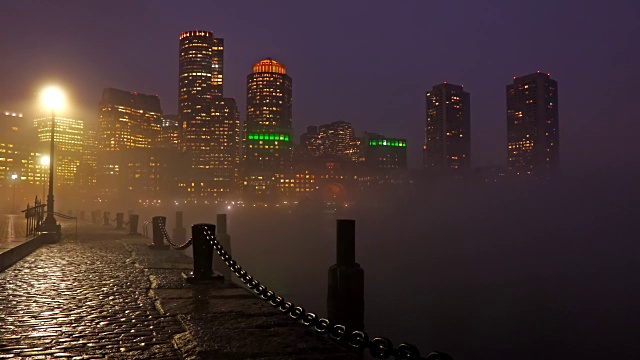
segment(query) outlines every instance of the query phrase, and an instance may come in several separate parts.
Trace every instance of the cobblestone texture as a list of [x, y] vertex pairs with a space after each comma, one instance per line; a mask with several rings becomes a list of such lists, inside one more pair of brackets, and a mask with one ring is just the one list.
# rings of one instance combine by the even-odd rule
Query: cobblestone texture
[[[263, 359], [267, 360], [324, 359], [345, 360], [358, 358], [327, 339], [314, 333], [260, 301], [250, 292], [231, 283], [191, 285], [184, 281], [194, 261], [176, 250], [149, 250], [150, 240], [139, 236], [128, 236], [109, 227], [82, 225], [78, 242], [73, 235], [59, 243], [41, 248], [0, 274], [0, 358], [31, 359], [194, 359]], [[76, 230], [70, 228], [62, 233], [74, 234]]]
[[60, 244], [49, 245], [38, 250], [12, 267], [0, 274], [0, 358], [28, 358], [32, 359], [63, 358], [74, 359], [97, 358], [132, 359], [178, 359], [177, 353], [171, 342], [173, 336], [183, 332], [179, 322], [172, 316], [162, 315], [156, 310], [153, 300], [146, 295], [151, 283], [143, 270], [127, 261], [132, 255], [116, 238], [120, 236], [109, 229], [99, 229], [87, 236], [82, 236], [79, 242], [64, 240]]

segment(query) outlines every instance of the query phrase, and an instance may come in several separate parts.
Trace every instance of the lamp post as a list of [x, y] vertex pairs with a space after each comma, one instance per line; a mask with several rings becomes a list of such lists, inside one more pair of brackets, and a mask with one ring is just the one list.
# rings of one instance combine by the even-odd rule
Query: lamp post
[[16, 174], [12, 174], [11, 177], [13, 185], [13, 193], [12, 210], [12, 214], [15, 213], [15, 205], [16, 187], [16, 180], [18, 177], [18, 175]]
[[[40, 162], [41, 166], [44, 167], [48, 167], [50, 162], [50, 157], [45, 155], [41, 157]], [[44, 179], [47, 177], [43, 176], [42, 176], [41, 180], [42, 180], [43, 187], [42, 188], [42, 195], [41, 199], [44, 200], [45, 195], [46, 183]]]
[[54, 154], [55, 144], [54, 140], [55, 128], [55, 110], [59, 110], [63, 104], [64, 96], [61, 90], [56, 87], [48, 87], [42, 91], [42, 100], [47, 109], [51, 111], [51, 126], [50, 143], [49, 166], [49, 186], [47, 198], [47, 214], [43, 224], [44, 231], [50, 233], [58, 233], [58, 226], [54, 214], [54, 196], [53, 192], [54, 182]]

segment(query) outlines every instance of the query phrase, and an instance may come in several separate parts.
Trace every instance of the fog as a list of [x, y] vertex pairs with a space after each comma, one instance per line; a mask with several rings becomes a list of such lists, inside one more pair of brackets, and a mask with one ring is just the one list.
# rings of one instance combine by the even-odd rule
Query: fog
[[[233, 255], [243, 267], [274, 291], [309, 310], [326, 316], [327, 270], [335, 261], [335, 219], [356, 219], [356, 260], [365, 270], [365, 326], [370, 335], [389, 337], [396, 345], [402, 342], [415, 343], [425, 355], [433, 350], [445, 351], [457, 359], [493, 358], [504, 359], [630, 358], [640, 353], [640, 333], [636, 328], [640, 321], [637, 302], [640, 298], [640, 266], [637, 261], [640, 251], [636, 229], [639, 199], [637, 188], [640, 178], [637, 171], [621, 177], [622, 169], [608, 169], [599, 172], [568, 176], [553, 184], [438, 184], [427, 189], [421, 183], [401, 192], [381, 194], [367, 205], [327, 209], [305, 206], [282, 208], [235, 207], [223, 211], [228, 214]], [[215, 222], [215, 209], [183, 209], [186, 223]], [[169, 218], [171, 228], [174, 213], [162, 209]]]

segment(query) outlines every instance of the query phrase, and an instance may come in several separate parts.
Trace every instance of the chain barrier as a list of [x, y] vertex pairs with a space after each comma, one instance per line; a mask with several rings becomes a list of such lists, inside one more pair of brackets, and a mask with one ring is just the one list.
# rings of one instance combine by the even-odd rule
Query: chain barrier
[[159, 221], [160, 230], [161, 230], [164, 239], [174, 248], [178, 250], [184, 250], [191, 246], [193, 242], [193, 237], [188, 240], [182, 245], [177, 245], [173, 243], [167, 231], [166, 230], [165, 224], [163, 221]]
[[432, 352], [425, 358], [420, 356], [419, 350], [411, 344], [403, 343], [394, 348], [393, 344], [388, 338], [378, 337], [371, 339], [367, 332], [357, 330], [348, 334], [345, 325], [333, 324], [326, 318], [319, 318], [315, 313], [306, 312], [304, 308], [288, 301], [263, 285], [239, 265], [224, 249], [213, 234], [207, 228], [205, 232], [208, 241], [212, 243], [215, 250], [231, 271], [261, 299], [273, 307], [280, 310], [283, 314], [287, 314], [292, 318], [299, 321], [305, 326], [314, 330], [317, 334], [327, 335], [332, 339], [346, 344], [354, 350], [363, 350], [368, 348], [372, 357], [376, 359], [387, 359], [393, 356], [396, 359], [453, 360], [448, 354], [439, 352]]

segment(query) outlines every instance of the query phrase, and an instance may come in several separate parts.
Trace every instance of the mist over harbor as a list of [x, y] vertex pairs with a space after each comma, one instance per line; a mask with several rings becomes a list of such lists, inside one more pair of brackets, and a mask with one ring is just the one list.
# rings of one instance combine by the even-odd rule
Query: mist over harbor
[[[640, 270], [636, 260], [640, 247], [633, 237], [638, 194], [635, 190], [640, 173], [631, 170], [615, 184], [607, 182], [610, 169], [567, 177], [553, 185], [478, 185], [441, 184], [430, 190], [415, 188], [387, 196], [384, 201], [374, 205], [335, 208], [304, 206], [271, 208], [235, 207], [216, 211], [228, 215], [233, 255], [243, 267], [271, 289], [311, 311], [326, 315], [327, 273], [329, 266], [335, 263], [335, 219], [356, 219], [356, 260], [365, 270], [365, 329], [373, 335], [416, 344], [419, 348], [444, 351], [457, 358], [513, 358], [526, 359], [579, 357], [591, 360], [607, 354], [628, 359], [638, 351], [638, 334], [629, 331], [639, 319], [634, 310], [640, 292], [635, 274]], [[183, 208], [186, 223], [215, 222], [215, 212]], [[159, 211], [167, 216], [171, 227], [172, 213]]]

